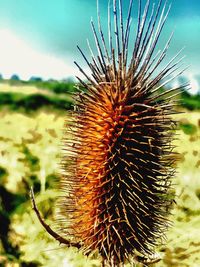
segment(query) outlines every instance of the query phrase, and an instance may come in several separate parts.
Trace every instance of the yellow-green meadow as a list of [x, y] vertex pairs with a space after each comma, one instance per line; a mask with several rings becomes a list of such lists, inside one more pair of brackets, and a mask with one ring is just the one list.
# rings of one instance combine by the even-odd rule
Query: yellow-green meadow
[[[41, 108], [28, 114], [3, 108], [0, 113], [0, 176], [1, 204], [0, 211], [1, 221], [0, 266], [46, 266], [50, 267], [58, 266], [91, 267], [100, 266], [100, 261], [97, 254], [87, 258], [75, 249], [68, 249], [51, 238], [44, 230], [40, 224], [32, 208], [29, 196], [29, 190], [32, 185], [36, 194], [36, 201], [46, 220], [53, 228], [58, 229], [54, 219], [56, 212], [55, 201], [59, 193], [57, 189], [60, 172], [59, 165], [63, 146], [62, 142], [64, 121], [70, 117], [70, 112], [63, 110], [51, 110], [47, 113], [47, 108]], [[173, 179], [176, 197], [171, 217], [172, 225], [167, 234], [167, 245], [158, 249], [162, 260], [154, 265], [160, 267], [196, 267], [200, 266], [200, 237], [199, 233], [200, 225], [200, 130], [200, 111], [181, 110], [185, 112], [174, 117], [179, 121], [176, 131], [178, 139], [173, 142], [176, 146], [175, 151], [180, 152], [180, 159], [176, 167], [177, 173]], [[35, 93], [29, 90], [29, 94]]]

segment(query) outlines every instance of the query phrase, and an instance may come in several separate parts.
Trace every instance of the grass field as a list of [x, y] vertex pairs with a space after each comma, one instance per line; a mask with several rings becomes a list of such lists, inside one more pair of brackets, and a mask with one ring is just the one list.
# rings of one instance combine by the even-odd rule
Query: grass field
[[[29, 196], [29, 189], [32, 185], [36, 194], [36, 201], [46, 220], [51, 226], [57, 228], [54, 219], [56, 211], [54, 207], [55, 200], [58, 195], [56, 188], [59, 176], [59, 165], [62, 145], [61, 140], [64, 121], [70, 116], [68, 112], [52, 111], [48, 113], [41, 109], [36, 112], [28, 114], [3, 110], [0, 113], [0, 189], [1, 196], [0, 217], [0, 234], [2, 238], [0, 244], [0, 266], [12, 267], [25, 266], [38, 266], [97, 267], [101, 265], [98, 256], [94, 255], [88, 259], [74, 249], [67, 249], [47, 235], [39, 223], [31, 207]], [[173, 181], [177, 196], [171, 218], [173, 224], [167, 235], [167, 245], [159, 248], [162, 260], [154, 266], [159, 267], [200, 267], [200, 261], [200, 167], [200, 112], [187, 112], [175, 117], [179, 122], [177, 132], [179, 138], [175, 141], [176, 149], [180, 154], [180, 160], [177, 166], [177, 174]]]

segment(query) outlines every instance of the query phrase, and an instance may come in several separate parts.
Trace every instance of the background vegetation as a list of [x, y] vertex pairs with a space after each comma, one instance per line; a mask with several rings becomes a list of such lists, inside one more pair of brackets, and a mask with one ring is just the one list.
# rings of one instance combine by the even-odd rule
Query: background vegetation
[[[52, 266], [97, 267], [101, 265], [97, 255], [87, 258], [74, 249], [67, 249], [47, 235], [39, 223], [31, 207], [29, 196], [29, 189], [32, 185], [36, 194], [36, 201], [46, 220], [51, 226], [56, 228], [53, 218], [56, 212], [54, 205], [58, 193], [56, 189], [59, 176], [59, 164], [62, 145], [61, 141], [64, 121], [71, 115], [69, 111], [73, 106], [73, 100], [71, 93], [75, 90], [73, 81], [51, 81], [45, 82], [35, 76], [28, 82], [23, 82], [15, 77], [9, 81], [2, 80], [0, 84], [0, 214], [0, 266], [12, 267], [27, 266]], [[174, 185], [177, 197], [172, 214], [173, 225], [167, 234], [167, 245], [159, 248], [162, 259], [156, 266], [161, 267], [200, 267], [200, 261], [200, 151], [200, 95], [191, 95], [185, 92], [181, 96], [180, 102], [182, 107], [180, 111], [184, 113], [175, 116], [178, 121], [176, 131], [179, 137], [174, 142], [181, 157], [177, 165], [177, 174], [174, 178]]]

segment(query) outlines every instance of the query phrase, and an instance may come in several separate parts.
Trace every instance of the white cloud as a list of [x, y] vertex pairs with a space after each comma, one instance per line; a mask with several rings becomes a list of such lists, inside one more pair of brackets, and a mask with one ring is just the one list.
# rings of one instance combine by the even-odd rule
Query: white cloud
[[68, 60], [68, 63], [61, 59], [57, 58], [53, 55], [41, 53], [42, 52], [37, 51], [31, 47], [31, 44], [27, 43], [21, 38], [15, 35], [14, 33], [7, 29], [0, 29], [0, 73], [2, 73], [3, 77], [8, 78], [14, 73], [19, 75], [23, 79], [28, 79], [32, 76], [40, 76], [46, 79], [51, 78], [59, 79], [63, 78], [80, 74], [77, 68], [74, 66], [72, 61]]
[[[65, 61], [53, 55], [39, 51], [35, 50], [29, 43], [8, 29], [0, 29], [0, 72], [4, 78], [9, 78], [13, 74], [18, 74], [20, 78], [25, 80], [30, 78], [32, 76], [39, 76], [45, 79], [53, 78], [56, 79], [60, 79], [65, 78], [71, 76], [78, 76], [83, 79], [83, 77], [76, 66], [74, 64], [72, 59], [68, 59]], [[184, 74], [190, 82], [191, 86], [190, 93], [195, 94], [200, 91], [200, 85], [195, 77], [198, 72], [196, 68], [194, 69], [191, 68], [184, 73]], [[88, 68], [83, 67], [86, 72], [90, 74]], [[172, 83], [178, 85], [178, 80], [174, 80]]]
[[192, 94], [196, 94], [200, 92], [199, 86], [200, 88], [200, 86], [197, 80], [194, 75], [195, 74], [189, 73], [187, 77], [188, 77], [190, 84], [191, 90], [190, 88], [190, 93]]

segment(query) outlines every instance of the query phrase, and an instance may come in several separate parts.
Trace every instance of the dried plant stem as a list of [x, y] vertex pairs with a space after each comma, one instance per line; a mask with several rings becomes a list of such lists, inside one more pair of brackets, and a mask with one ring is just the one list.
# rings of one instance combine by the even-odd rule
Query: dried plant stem
[[73, 242], [64, 238], [58, 234], [47, 224], [46, 223], [42, 217], [40, 212], [37, 207], [35, 200], [35, 198], [33, 188], [31, 188], [30, 192], [30, 196], [32, 204], [33, 210], [34, 210], [37, 217], [44, 228], [49, 234], [61, 244], [65, 244], [68, 247], [74, 247], [79, 249], [81, 248], [81, 244], [79, 243]]

